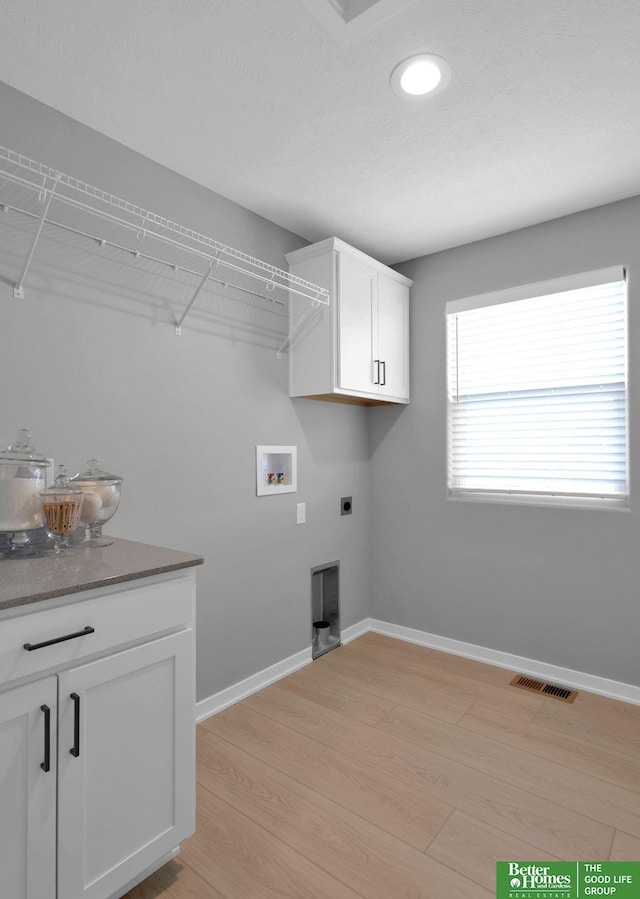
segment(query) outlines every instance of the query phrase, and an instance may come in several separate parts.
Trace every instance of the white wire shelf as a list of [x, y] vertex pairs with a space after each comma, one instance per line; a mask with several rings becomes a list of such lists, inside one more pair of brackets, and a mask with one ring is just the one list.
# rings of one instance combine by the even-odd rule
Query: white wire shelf
[[[94, 241], [101, 247], [107, 246], [171, 269], [197, 275], [201, 280], [182, 312], [175, 320], [176, 333], [180, 335], [183, 322], [209, 280], [279, 304], [285, 301], [274, 298], [277, 290], [309, 301], [313, 309], [330, 303], [328, 290], [186, 227], [4, 147], [0, 147], [0, 212], [15, 211], [34, 221], [34, 230], [31, 244], [13, 291], [16, 298], [24, 299], [24, 286], [44, 225], [49, 225]], [[226, 271], [258, 281], [267, 294], [258, 293], [228, 279]]]

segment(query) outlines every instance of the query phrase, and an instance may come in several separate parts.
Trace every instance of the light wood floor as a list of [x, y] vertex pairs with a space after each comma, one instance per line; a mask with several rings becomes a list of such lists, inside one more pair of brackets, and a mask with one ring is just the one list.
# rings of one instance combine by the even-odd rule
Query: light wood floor
[[496, 860], [640, 860], [640, 708], [582, 692], [572, 705], [507, 686], [512, 672], [369, 633], [208, 720], [198, 727], [198, 822], [196, 835], [183, 843], [180, 856], [127, 895], [127, 899], [266, 899], [283, 896], [292, 899], [494, 899]]

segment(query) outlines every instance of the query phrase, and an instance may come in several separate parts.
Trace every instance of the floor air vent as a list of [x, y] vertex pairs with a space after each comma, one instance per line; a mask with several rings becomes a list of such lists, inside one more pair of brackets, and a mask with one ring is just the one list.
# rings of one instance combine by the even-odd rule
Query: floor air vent
[[516, 675], [509, 684], [533, 692], [546, 695], [572, 704], [579, 692], [565, 687], [547, 683], [528, 676], [520, 675]]

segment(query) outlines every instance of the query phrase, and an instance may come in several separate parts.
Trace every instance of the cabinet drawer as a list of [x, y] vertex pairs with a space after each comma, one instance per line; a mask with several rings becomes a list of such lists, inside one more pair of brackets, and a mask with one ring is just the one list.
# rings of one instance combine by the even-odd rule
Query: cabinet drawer
[[[116, 591], [94, 591], [94, 597], [49, 609], [42, 609], [0, 622], [0, 688], [8, 683], [52, 668], [61, 669], [92, 655], [106, 652], [129, 642], [142, 640], [161, 632], [193, 624], [193, 608], [195, 592], [195, 579], [191, 573], [162, 581], [124, 588]], [[82, 635], [28, 651], [23, 644], [35, 645], [78, 633]], [[89, 627], [94, 631], [82, 634]]]

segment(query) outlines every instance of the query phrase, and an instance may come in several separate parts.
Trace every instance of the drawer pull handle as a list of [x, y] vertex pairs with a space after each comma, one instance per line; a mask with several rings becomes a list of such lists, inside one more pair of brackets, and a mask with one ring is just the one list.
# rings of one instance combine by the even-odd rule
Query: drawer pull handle
[[41, 705], [41, 711], [45, 714], [44, 723], [44, 761], [40, 766], [44, 772], [50, 772], [50, 718], [51, 714], [50, 709], [47, 705]]
[[95, 629], [87, 625], [83, 630], [46, 641], [34, 644], [28, 643], [23, 644], [24, 649], [28, 651], [32, 651], [55, 644], [89, 634], [94, 633]]
[[71, 755], [77, 758], [80, 753], [80, 696], [76, 693], [71, 693], [70, 696], [74, 703], [74, 744], [70, 751]]
[[381, 385], [384, 386], [386, 385], [386, 361], [382, 361], [381, 363], [382, 367], [382, 373], [383, 371]]

